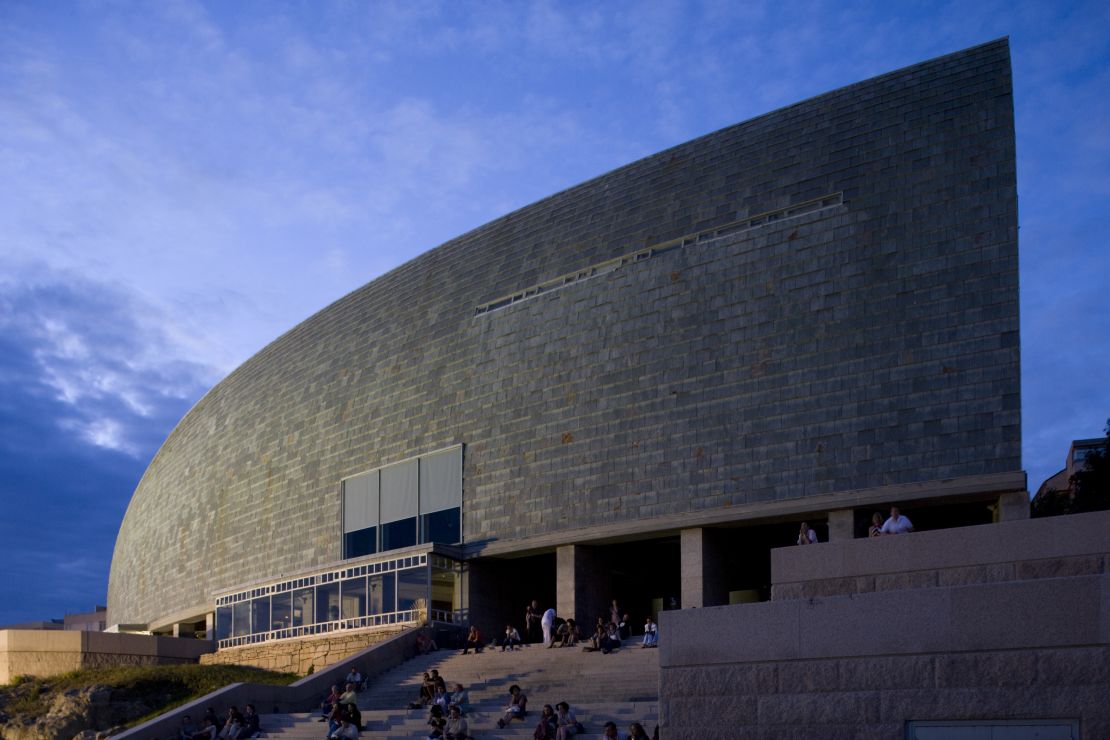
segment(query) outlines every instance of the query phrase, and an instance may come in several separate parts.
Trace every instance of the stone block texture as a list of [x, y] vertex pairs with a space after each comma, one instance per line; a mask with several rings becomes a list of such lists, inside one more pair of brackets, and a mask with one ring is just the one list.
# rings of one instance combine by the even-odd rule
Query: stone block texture
[[[575, 542], [565, 511], [574, 511], [574, 526], [597, 526], [899, 484], [1020, 470], [1017, 214], [1009, 45], [1003, 39], [852, 85], [674, 147], [523, 208], [438, 247], [349, 294], [281, 336], [209, 391], [171, 433], [145, 473], [122, 522], [110, 574], [108, 623], [142, 624], [193, 605], [216, 590], [341, 559], [340, 480], [357, 472], [462, 442], [464, 542], [515, 541], [565, 531], [565, 543]], [[481, 315], [478, 305], [631, 252], [743, 220], [748, 225]], [[828, 195], [832, 204], [796, 216], [782, 210]], [[752, 227], [749, 220], [774, 210], [780, 214]]]
[[[399, 634], [401, 630], [397, 629], [355, 632], [344, 632], [331, 635], [227, 648], [200, 657], [200, 664], [225, 664], [251, 666], [262, 669], [301, 675], [306, 675], [335, 664], [369, 647], [380, 643]], [[361, 671], [367, 666], [360, 666]]]

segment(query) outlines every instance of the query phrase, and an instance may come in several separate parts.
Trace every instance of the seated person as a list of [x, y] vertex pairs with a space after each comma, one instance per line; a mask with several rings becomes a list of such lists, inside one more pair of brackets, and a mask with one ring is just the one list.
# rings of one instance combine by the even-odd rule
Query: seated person
[[657, 626], [649, 615], [646, 619], [644, 630], [644, 635], [641, 647], [645, 648], [650, 647], [657, 647], [658, 635]]
[[339, 698], [336, 704], [343, 705], [353, 705], [357, 704], [356, 686], [352, 683], [347, 683], [344, 693]]
[[362, 688], [363, 677], [356, 666], [352, 666], [345, 679], [345, 683], [354, 685], [356, 691], [361, 690]]
[[618, 740], [619, 737], [616, 725], [613, 721], [607, 721], [604, 725], [602, 738], [605, 740]]
[[506, 709], [503, 718], [498, 720], [498, 728], [504, 728], [513, 718], [523, 720], [526, 713], [527, 697], [517, 684], [510, 687], [510, 703]]
[[359, 731], [361, 731], [363, 727], [361, 720], [361, 712], [355, 704], [349, 704], [347, 705], [343, 705], [343, 716]]
[[217, 734], [217, 737], [226, 740], [236, 740], [242, 727], [243, 720], [241, 715], [235, 706], [230, 706], [227, 713], [227, 718], [224, 725]]
[[600, 640], [600, 646], [603, 654], [608, 654], [614, 650], [619, 649], [621, 645], [621, 640], [618, 628], [616, 624], [610, 623], [606, 628], [606, 632]]
[[556, 716], [553, 707], [549, 704], [545, 704], [542, 710], [540, 719], [534, 732], [534, 740], [553, 740], [557, 731], [556, 722]]
[[194, 723], [189, 715], [183, 715], [179, 729], [179, 740], [192, 740], [193, 736], [201, 729]]
[[480, 653], [482, 648], [481, 641], [481, 633], [476, 625], [471, 625], [466, 639], [466, 643], [462, 654], [465, 656], [472, 647], [476, 653]]
[[434, 687], [433, 691], [432, 704], [439, 707], [443, 710], [446, 710], [449, 704], [449, 698], [446, 692], [446, 688], [444, 684], [439, 684]]
[[622, 641], [631, 638], [631, 622], [629, 614], [625, 613], [618, 625], [619, 634]]
[[338, 703], [341, 693], [338, 685], [332, 685], [330, 692], [321, 703], [320, 707], [322, 715], [319, 721], [324, 722], [330, 714], [336, 703]]
[[259, 716], [253, 704], [247, 704], [243, 714], [241, 728], [237, 737], [240, 740], [245, 740], [259, 736], [261, 732]]
[[637, 722], [632, 722], [629, 727], [629, 740], [651, 740], [641, 724]]
[[428, 723], [431, 728], [427, 736], [427, 740], [439, 740], [444, 737], [444, 729], [446, 725], [446, 720], [441, 717], [430, 719]]
[[514, 650], [514, 645], [523, 645], [518, 631], [511, 625], [506, 625], [505, 634], [501, 644], [501, 649], [503, 653], [507, 649], [511, 651]]
[[602, 640], [607, 636], [607, 627], [602, 617], [598, 617], [595, 627], [594, 633], [590, 636], [591, 650], [600, 650]]
[[418, 655], [423, 655], [438, 650], [438, 647], [434, 640], [422, 631], [419, 631], [416, 636], [416, 651]]
[[206, 715], [202, 721], [201, 729], [192, 736], [193, 740], [214, 740], [217, 736], [218, 731], [213, 721]]
[[343, 718], [339, 727], [332, 733], [328, 736], [329, 740], [356, 740], [359, 736], [359, 730], [347, 717]]
[[464, 712], [469, 710], [469, 694], [462, 684], [456, 684], [449, 698], [449, 706], [459, 707], [460, 711]]
[[465, 718], [461, 717], [461, 712], [458, 706], [451, 706], [443, 730], [445, 740], [465, 740], [469, 737], [468, 730], [468, 724]]
[[566, 740], [576, 734], [578, 730], [578, 723], [575, 716], [571, 711], [568, 703], [564, 701], [556, 704], [556, 715], [555, 719], [556, 729], [555, 740]]
[[568, 618], [559, 628], [557, 632], [557, 637], [560, 647], [571, 646], [576, 645], [581, 636], [575, 621], [573, 618]]

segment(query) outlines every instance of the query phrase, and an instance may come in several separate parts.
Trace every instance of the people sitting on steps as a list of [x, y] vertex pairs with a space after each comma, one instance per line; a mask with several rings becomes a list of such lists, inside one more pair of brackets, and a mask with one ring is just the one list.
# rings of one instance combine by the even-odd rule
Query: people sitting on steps
[[474, 649], [475, 653], [480, 653], [482, 648], [482, 641], [481, 632], [477, 626], [472, 624], [469, 629], [464, 649], [462, 654], [467, 655], [470, 649]]
[[506, 624], [505, 633], [501, 643], [501, 651], [503, 652], [507, 649], [512, 652], [515, 646], [523, 646], [520, 635], [517, 629], [510, 624]]
[[509, 688], [510, 698], [510, 703], [506, 708], [503, 717], [497, 721], [498, 727], [503, 729], [506, 725], [514, 719], [523, 721], [526, 715], [527, 697], [518, 685], [514, 684]]

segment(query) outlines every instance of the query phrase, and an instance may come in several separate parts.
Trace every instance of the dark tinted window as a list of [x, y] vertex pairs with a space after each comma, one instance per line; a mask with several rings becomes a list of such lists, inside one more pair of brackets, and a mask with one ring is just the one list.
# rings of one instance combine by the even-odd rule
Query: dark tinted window
[[460, 525], [461, 512], [459, 506], [423, 515], [423, 543], [433, 542], [447, 544], [455, 544], [461, 542]]
[[382, 525], [382, 551], [408, 547], [417, 544], [417, 520], [414, 516], [406, 519]]
[[352, 558], [377, 553], [377, 527], [369, 527], [364, 529], [353, 532], [346, 533], [344, 539], [344, 550], [346, 558]]

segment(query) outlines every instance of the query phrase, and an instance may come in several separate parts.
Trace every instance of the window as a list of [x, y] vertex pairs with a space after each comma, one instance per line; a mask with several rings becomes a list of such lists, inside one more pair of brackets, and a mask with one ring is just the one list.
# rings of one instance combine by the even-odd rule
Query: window
[[320, 623], [337, 621], [340, 617], [339, 586], [338, 582], [331, 583], [317, 587], [315, 597], [316, 601], [315, 622]]
[[367, 615], [367, 586], [365, 577], [342, 580], [341, 585], [341, 619], [351, 619]]
[[421, 541], [425, 543], [434, 542], [449, 544], [455, 544], [461, 542], [461, 511], [459, 507], [453, 508], [422, 515]]
[[427, 607], [428, 591], [428, 569], [423, 567], [399, 571], [397, 575], [397, 611], [405, 611]]
[[428, 543], [456, 544], [462, 542], [461, 519], [463, 447], [456, 446], [389, 465], [345, 479], [342, 484], [343, 528], [343, 556], [347, 559]]
[[251, 634], [260, 634], [271, 630], [271, 601], [270, 597], [262, 597], [254, 599], [250, 602], [251, 606]]
[[296, 627], [314, 624], [314, 588], [304, 588], [293, 591], [292, 598], [292, 626]]

